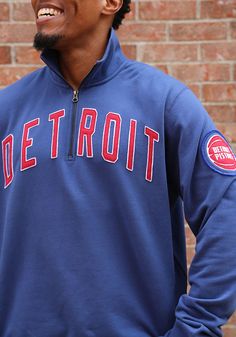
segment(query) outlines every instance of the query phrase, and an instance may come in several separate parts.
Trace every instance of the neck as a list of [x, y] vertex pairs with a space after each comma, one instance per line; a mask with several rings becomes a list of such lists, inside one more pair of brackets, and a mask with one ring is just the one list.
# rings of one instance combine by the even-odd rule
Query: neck
[[78, 90], [83, 80], [89, 73], [92, 69], [98, 60], [102, 58], [106, 48], [108, 37], [107, 31], [102, 34], [91, 39], [87, 39], [79, 45], [74, 46], [67, 48], [63, 50], [59, 50], [59, 59], [60, 69], [62, 74], [65, 79], [70, 85], [74, 90]]

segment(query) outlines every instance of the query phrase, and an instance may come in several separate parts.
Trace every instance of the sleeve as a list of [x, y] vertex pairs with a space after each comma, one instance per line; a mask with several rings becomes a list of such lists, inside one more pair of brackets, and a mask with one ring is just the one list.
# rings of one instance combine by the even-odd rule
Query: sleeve
[[180, 296], [175, 312], [176, 318], [173, 328], [162, 337], [222, 337], [221, 326], [225, 324], [236, 308], [236, 158], [226, 139], [216, 129], [210, 118], [199, 101], [189, 89], [184, 89], [173, 102], [166, 115], [166, 138], [168, 174], [174, 192], [182, 197], [186, 219], [196, 237], [196, 253], [189, 270], [189, 277], [190, 289], [189, 293]]

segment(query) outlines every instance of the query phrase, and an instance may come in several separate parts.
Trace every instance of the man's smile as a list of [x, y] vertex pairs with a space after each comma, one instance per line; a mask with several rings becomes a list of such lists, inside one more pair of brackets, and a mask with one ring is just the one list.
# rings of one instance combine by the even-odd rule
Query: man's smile
[[36, 13], [36, 20], [37, 24], [43, 23], [50, 20], [50, 21], [56, 18], [58, 18], [64, 15], [64, 10], [52, 4], [44, 4], [39, 7]]
[[42, 8], [38, 11], [37, 18], [39, 19], [43, 17], [49, 17], [47, 16], [53, 17], [63, 14], [63, 11], [52, 8]]

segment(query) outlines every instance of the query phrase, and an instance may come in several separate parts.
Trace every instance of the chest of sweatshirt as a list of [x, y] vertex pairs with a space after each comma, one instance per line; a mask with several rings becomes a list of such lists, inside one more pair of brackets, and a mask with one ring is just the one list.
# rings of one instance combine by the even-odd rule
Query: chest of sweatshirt
[[23, 95], [18, 95], [15, 101], [9, 106], [2, 107], [1, 140], [2, 144], [1, 159], [1, 188], [7, 189], [14, 183], [15, 173], [19, 176], [33, 170], [40, 170], [45, 179], [47, 175], [43, 166], [49, 161], [56, 162], [56, 165], [67, 165], [73, 168], [86, 162], [99, 174], [99, 168], [107, 166], [115, 175], [128, 177], [136, 183], [152, 185], [165, 179], [165, 152], [164, 101], [162, 97], [147, 96], [143, 91], [143, 87], [135, 80], [128, 82], [118, 76], [110, 81], [95, 86], [82, 88], [76, 92], [69, 87], [56, 85], [49, 76], [46, 69]]

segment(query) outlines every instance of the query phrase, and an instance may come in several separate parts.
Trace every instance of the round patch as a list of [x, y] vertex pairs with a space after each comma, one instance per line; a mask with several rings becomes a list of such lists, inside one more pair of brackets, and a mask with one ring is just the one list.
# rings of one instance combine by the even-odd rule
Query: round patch
[[225, 138], [217, 131], [213, 131], [206, 135], [202, 145], [202, 150], [203, 156], [208, 166], [209, 166], [214, 170], [220, 173], [228, 175], [236, 175], [236, 158], [229, 144]]

